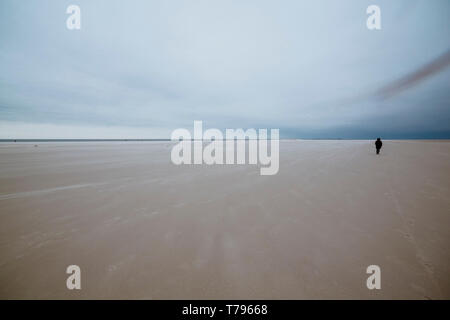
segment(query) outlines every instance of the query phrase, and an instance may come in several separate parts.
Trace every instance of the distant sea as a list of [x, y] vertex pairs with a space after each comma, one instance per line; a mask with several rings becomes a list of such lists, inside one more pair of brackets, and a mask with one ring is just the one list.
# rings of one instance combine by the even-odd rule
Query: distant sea
[[[149, 141], [147, 142], [169, 141], [173, 141], [170, 139], [0, 139], [0, 143], [5, 142], [131, 142], [142, 142]], [[318, 140], [316, 141], [325, 140], [330, 140], [334, 141], [339, 140], [376, 140], [373, 138], [311, 138], [282, 138], [279, 140]], [[422, 138], [384, 138], [381, 140], [409, 140], [432, 141], [449, 141], [450, 138], [435, 138], [426, 137]], [[195, 139], [190, 139], [191, 141], [195, 141]], [[248, 140], [247, 138], [242, 140]], [[203, 141], [209, 141], [208, 139]], [[180, 140], [174, 140], [177, 141], [182, 141]], [[235, 140], [240, 140], [239, 138]]]
[[120, 142], [127, 141], [172, 141], [169, 139], [0, 139], [0, 142], [98, 142], [100, 141], [107, 142], [111, 141], [112, 142], [116, 141]]

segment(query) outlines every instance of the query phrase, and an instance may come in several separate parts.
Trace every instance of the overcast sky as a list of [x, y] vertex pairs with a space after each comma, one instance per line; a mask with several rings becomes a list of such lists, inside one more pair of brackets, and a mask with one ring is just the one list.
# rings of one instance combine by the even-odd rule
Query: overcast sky
[[[169, 138], [172, 130], [182, 127], [192, 130], [193, 120], [203, 120], [204, 127], [227, 128], [279, 128], [281, 137], [314, 138], [450, 138], [450, 70], [449, 66], [450, 34], [450, 1], [446, 0], [370, 0], [337, 1], [263, 0], [116, 0], [26, 1], [0, 0], [0, 138]], [[372, 3], [381, 7], [381, 30], [371, 31], [366, 28], [366, 9]], [[66, 25], [66, 9], [71, 3], [81, 7], [81, 30], [67, 30]], [[391, 88], [387, 96], [380, 94], [385, 88]]]

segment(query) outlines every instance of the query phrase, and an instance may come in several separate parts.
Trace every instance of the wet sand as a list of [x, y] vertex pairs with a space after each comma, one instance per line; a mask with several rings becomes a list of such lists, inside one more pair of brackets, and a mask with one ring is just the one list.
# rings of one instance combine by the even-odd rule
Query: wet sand
[[[0, 143], [0, 299], [6, 299], [367, 299], [450, 299], [450, 141], [385, 141], [380, 155], [376, 156], [372, 141], [282, 141], [280, 145], [280, 170], [276, 176], [261, 176], [257, 165], [175, 166], [170, 161], [171, 142]], [[66, 289], [66, 267], [73, 264], [80, 265], [82, 290]], [[381, 290], [368, 290], [366, 268], [373, 264], [381, 266]]]

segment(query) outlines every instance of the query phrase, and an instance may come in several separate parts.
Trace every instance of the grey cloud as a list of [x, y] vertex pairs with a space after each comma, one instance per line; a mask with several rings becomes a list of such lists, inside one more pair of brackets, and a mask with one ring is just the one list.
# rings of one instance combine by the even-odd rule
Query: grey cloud
[[[366, 9], [373, 1], [298, 1], [248, 0], [150, 1], [78, 0], [82, 13], [82, 30], [69, 32], [65, 27], [65, 9], [72, 1], [26, 1], [3, 0], [0, 4], [0, 121], [61, 125], [141, 127], [173, 129], [182, 126], [191, 126], [194, 120], [203, 120], [206, 126], [222, 128], [249, 127], [281, 128], [281, 136], [300, 135], [343, 136], [347, 133], [383, 131], [398, 134], [410, 132], [450, 131], [449, 124], [439, 120], [449, 118], [450, 74], [448, 67], [450, 41], [448, 37], [450, 4], [448, 0], [424, 1], [378, 1], [382, 11], [382, 31], [370, 31], [365, 27]], [[447, 54], [433, 62], [442, 52]], [[408, 13], [399, 18], [399, 11]]]

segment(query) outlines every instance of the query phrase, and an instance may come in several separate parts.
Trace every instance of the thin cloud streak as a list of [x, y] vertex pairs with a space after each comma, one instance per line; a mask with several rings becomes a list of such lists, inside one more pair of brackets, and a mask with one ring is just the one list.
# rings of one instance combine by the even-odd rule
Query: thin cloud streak
[[387, 85], [381, 88], [375, 92], [375, 97], [382, 99], [387, 99], [396, 95], [403, 91], [413, 87], [417, 85], [428, 78], [442, 71], [450, 65], [450, 50], [445, 53], [426, 65], [394, 82]]

